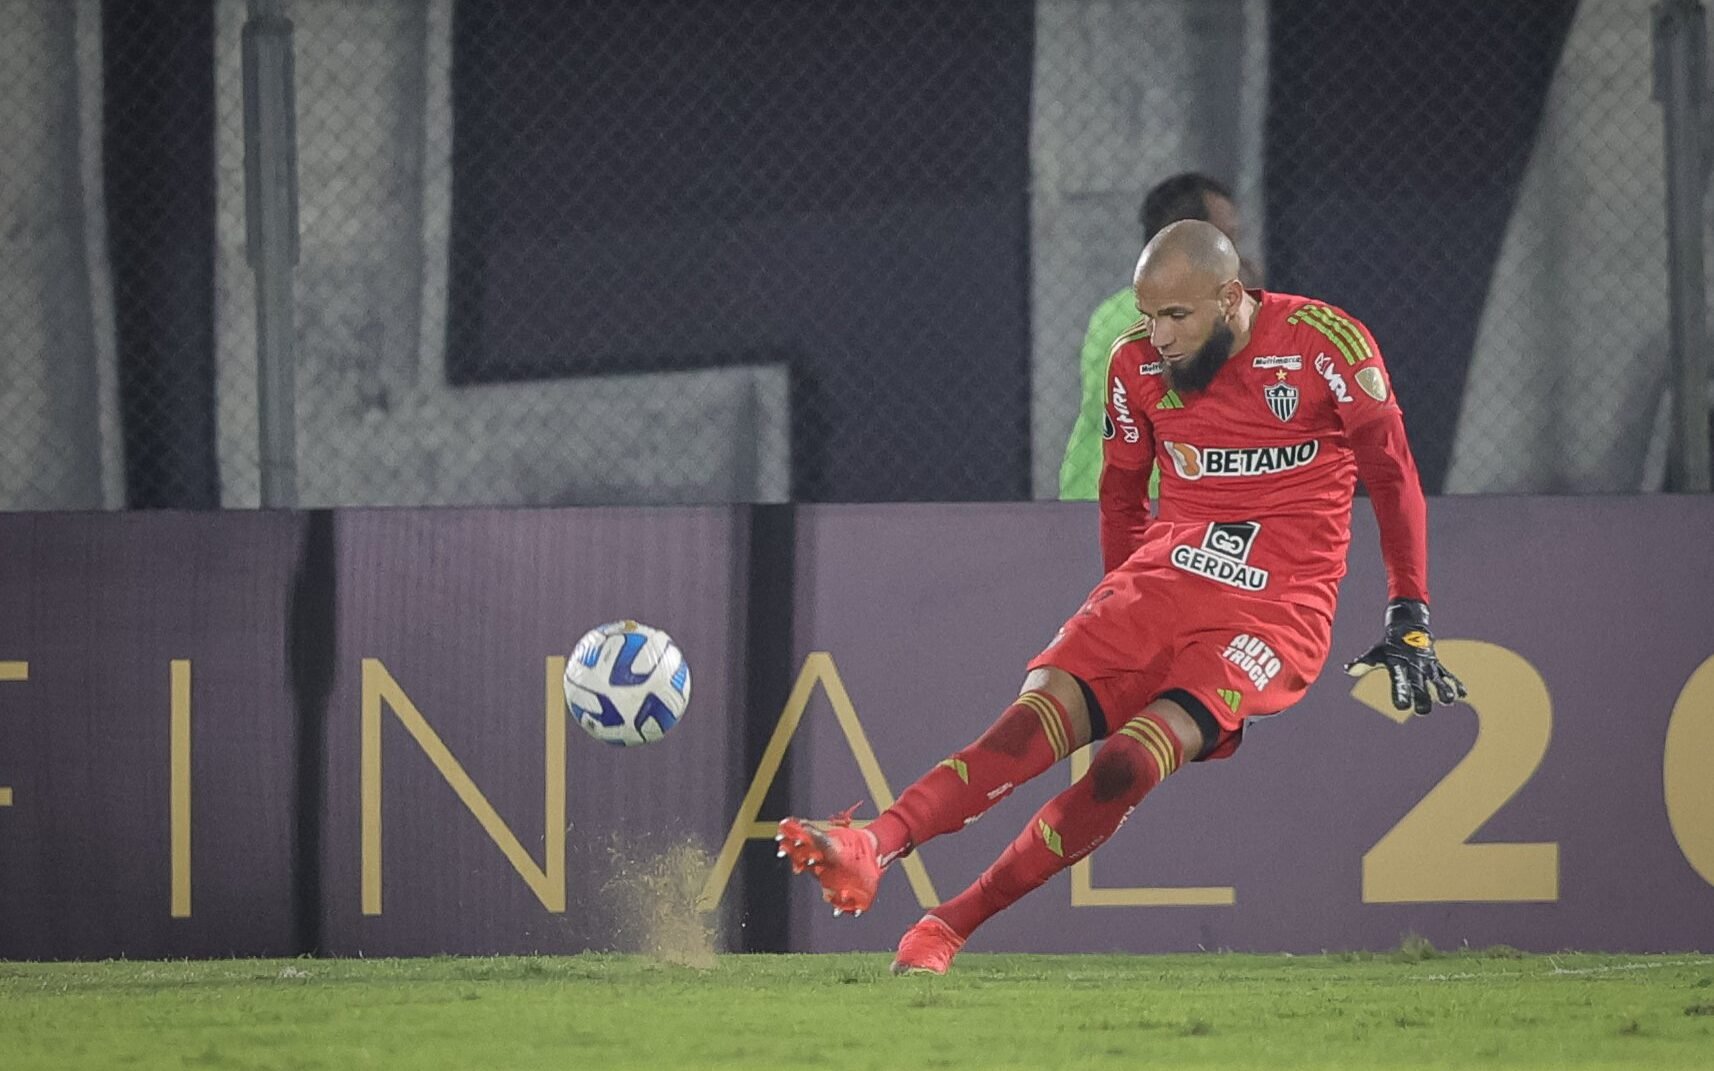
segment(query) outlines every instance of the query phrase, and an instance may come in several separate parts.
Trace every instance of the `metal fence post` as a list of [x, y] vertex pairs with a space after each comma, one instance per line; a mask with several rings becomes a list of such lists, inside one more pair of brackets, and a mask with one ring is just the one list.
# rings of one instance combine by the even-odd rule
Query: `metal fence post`
[[243, 64], [247, 255], [256, 279], [259, 429], [261, 504], [264, 508], [293, 508], [298, 503], [295, 422], [295, 270], [299, 252], [296, 129], [292, 22], [283, 15], [282, 0], [249, 0], [249, 17], [243, 29]]
[[1708, 89], [1705, 9], [1699, 0], [1663, 0], [1654, 9], [1655, 51], [1655, 95], [1664, 110], [1670, 330], [1674, 408], [1667, 488], [1678, 491], [1705, 492], [1710, 491], [1709, 366], [1706, 329], [1706, 306], [1702, 203], [1706, 187], [1704, 119]]

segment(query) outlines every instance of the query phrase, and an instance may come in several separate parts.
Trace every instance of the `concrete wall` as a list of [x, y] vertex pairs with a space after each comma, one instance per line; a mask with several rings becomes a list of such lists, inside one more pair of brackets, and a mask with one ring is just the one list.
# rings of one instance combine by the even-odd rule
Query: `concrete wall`
[[101, 37], [99, 0], [3, 0], [0, 11], [0, 146], [5, 146], [6, 165], [0, 169], [0, 446], [8, 463], [0, 465], [0, 509], [113, 507], [121, 503], [122, 492], [101, 169]]
[[[1670, 409], [1663, 113], [1653, 91], [1652, 3], [1643, 0], [1579, 4], [1484, 309], [1446, 488], [1453, 493], [1659, 490], [1663, 485]], [[1706, 248], [1714, 248], [1714, 202], [1707, 202]]]

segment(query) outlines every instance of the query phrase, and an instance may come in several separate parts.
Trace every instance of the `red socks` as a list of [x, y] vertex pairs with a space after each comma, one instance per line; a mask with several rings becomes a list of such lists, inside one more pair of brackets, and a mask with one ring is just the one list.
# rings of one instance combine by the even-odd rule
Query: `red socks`
[[[1182, 745], [1167, 725], [1147, 714], [1132, 718], [1104, 743], [1085, 777], [1047, 803], [993, 865], [970, 888], [931, 912], [964, 938], [986, 920], [1101, 845], [1122, 823], [1136, 805], [1183, 761]], [[942, 762], [903, 792], [896, 804], [870, 824], [882, 865], [940, 834], [954, 831], [974, 820], [1013, 790], [1068, 755], [1072, 742], [1069, 720], [1061, 704], [1045, 692], [1025, 692], [977, 741]]]
[[995, 863], [970, 888], [931, 911], [962, 937], [968, 937], [979, 925], [1097, 847], [1114, 832], [1149, 791], [1182, 763], [1182, 746], [1174, 733], [1163, 723], [1146, 714], [1130, 720], [1102, 746], [1087, 775], [1045, 805]]
[[867, 827], [876, 836], [878, 856], [883, 865], [936, 836], [957, 830], [974, 820], [1015, 788], [1070, 754], [1072, 739], [1069, 719], [1060, 701], [1044, 692], [1024, 692], [978, 740], [937, 765], [903, 792], [896, 803]]

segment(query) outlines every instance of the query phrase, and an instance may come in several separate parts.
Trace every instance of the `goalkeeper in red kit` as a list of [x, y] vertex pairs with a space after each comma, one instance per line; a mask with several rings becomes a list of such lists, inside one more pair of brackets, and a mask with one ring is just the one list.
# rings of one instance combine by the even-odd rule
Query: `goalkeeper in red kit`
[[[1145, 246], [1133, 277], [1140, 322], [1111, 348], [1099, 500], [1104, 579], [1030, 666], [1019, 697], [982, 736], [929, 771], [865, 829], [851, 826], [846, 814], [824, 829], [792, 817], [780, 822], [780, 853], [817, 878], [836, 913], [868, 908], [887, 865], [936, 836], [957, 831], [1025, 782], [1092, 740], [1103, 741], [1087, 775], [1046, 804], [981, 878], [907, 930], [899, 945], [894, 971], [943, 973], [976, 927], [1105, 842], [1152, 789], [1186, 762], [1228, 757], [1240, 743], [1246, 720], [1280, 713], [1304, 696], [1327, 659], [1338, 584], [1345, 571], [1355, 482], [1361, 476], [1378, 519], [1390, 587], [1383, 639], [1345, 668], [1354, 675], [1383, 668], [1390, 676], [1393, 705], [1421, 713], [1464, 697], [1464, 687], [1438, 662], [1428, 624], [1426, 505], [1385, 366], [1370, 331], [1338, 308], [1302, 297], [1243, 289], [1232, 243], [1207, 222], [1185, 221], [1164, 229]], [[1157, 460], [1162, 473], [1158, 516], [1150, 516], [1145, 485]]]

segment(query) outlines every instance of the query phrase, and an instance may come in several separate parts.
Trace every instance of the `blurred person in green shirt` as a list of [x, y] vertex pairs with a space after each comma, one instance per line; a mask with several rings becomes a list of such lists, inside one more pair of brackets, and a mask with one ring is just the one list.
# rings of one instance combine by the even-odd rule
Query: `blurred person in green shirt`
[[[1114, 341], [1140, 320], [1133, 291], [1128, 284], [1102, 302], [1091, 315], [1081, 353], [1081, 403], [1060, 470], [1060, 499], [1065, 500], [1095, 500], [1102, 463], [1102, 428], [1104, 396], [1110, 350]], [[1241, 246], [1242, 222], [1230, 189], [1218, 180], [1200, 173], [1184, 172], [1163, 180], [1146, 194], [1138, 214], [1145, 243], [1170, 223], [1188, 219], [1209, 222], [1226, 234], [1236, 246]], [[1260, 284], [1253, 267], [1248, 261], [1243, 263], [1243, 282], [1250, 287]], [[1149, 494], [1153, 499], [1158, 491], [1158, 474], [1150, 480]]]

